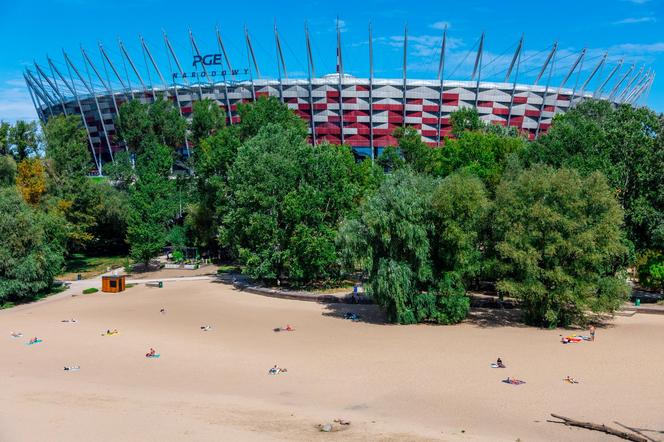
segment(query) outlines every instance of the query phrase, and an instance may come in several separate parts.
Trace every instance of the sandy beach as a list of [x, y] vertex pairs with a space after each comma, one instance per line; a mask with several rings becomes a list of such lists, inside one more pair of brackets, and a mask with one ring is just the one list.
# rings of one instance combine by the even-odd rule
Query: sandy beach
[[[664, 439], [664, 316], [638, 314], [632, 317], [618, 317], [597, 331], [597, 341], [563, 345], [559, 339], [571, 331], [537, 329], [515, 324], [505, 326], [471, 320], [456, 326], [387, 326], [374, 306], [327, 305], [269, 298], [246, 293], [210, 280], [166, 282], [163, 289], [139, 285], [120, 294], [71, 295], [73, 288], [54, 299], [0, 311], [0, 441], [28, 441], [369, 440], [572, 441], [619, 440], [604, 434], [546, 422], [552, 413], [620, 428], [619, 424], [638, 428], [654, 440]], [[321, 433], [315, 426], [341, 418], [352, 422], [337, 432]], [[344, 311], [357, 311], [364, 320], [356, 323], [342, 318]], [[500, 382], [509, 375], [527, 382], [519, 387]], [[267, 369], [277, 364], [289, 372], [270, 377]], [[508, 368], [492, 369], [489, 364], [500, 356]], [[151, 346], [162, 356], [158, 360], [144, 357]], [[293, 324], [295, 332], [274, 332], [273, 328]], [[567, 374], [581, 381], [573, 385], [561, 381]], [[119, 329], [118, 336], [101, 336], [106, 329]], [[44, 342], [30, 346], [24, 344], [36, 335]], [[64, 366], [81, 366], [80, 371], [64, 371]], [[11, 338], [11, 331], [22, 331], [23, 338]], [[205, 333], [199, 327], [210, 324], [213, 328]], [[75, 317], [76, 323], [60, 322]]]

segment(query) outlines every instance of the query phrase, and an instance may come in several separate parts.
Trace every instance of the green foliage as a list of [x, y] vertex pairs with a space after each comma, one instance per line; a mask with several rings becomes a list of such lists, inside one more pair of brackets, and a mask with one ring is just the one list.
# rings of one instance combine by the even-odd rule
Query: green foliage
[[122, 151], [114, 154], [114, 162], [104, 164], [104, 173], [117, 189], [124, 191], [128, 190], [134, 179], [134, 172], [131, 159], [131, 152]]
[[25, 201], [34, 206], [38, 205], [47, 189], [45, 170], [41, 159], [37, 158], [25, 158], [17, 164], [16, 185], [21, 193]]
[[85, 289], [81, 292], [84, 294], [90, 294], [95, 293], [99, 291], [97, 288], [92, 287], [90, 288]]
[[526, 142], [523, 138], [503, 135], [481, 131], [464, 131], [455, 139], [447, 139], [444, 148], [433, 150], [430, 167], [433, 175], [445, 177], [456, 171], [463, 171], [471, 173], [479, 177], [485, 184], [489, 190], [493, 192], [498, 184], [512, 154], [518, 154], [526, 148]]
[[246, 142], [239, 148], [236, 159], [230, 169], [228, 182], [229, 204], [220, 233], [222, 243], [233, 248], [246, 266], [244, 271], [252, 277], [269, 280], [286, 278], [294, 284], [335, 277], [338, 272], [336, 250], [334, 243], [336, 224], [351, 208], [353, 201], [357, 198], [358, 186], [353, 180], [355, 165], [350, 148], [325, 144], [313, 147], [306, 143], [299, 123], [289, 128], [269, 123], [257, 135]]
[[360, 206], [359, 217], [345, 220], [339, 231], [338, 240], [345, 266], [350, 269], [360, 267], [366, 272], [368, 283], [367, 291], [385, 310], [390, 321], [407, 324], [424, 321], [432, 321], [445, 324], [461, 321], [468, 312], [463, 310], [464, 286], [463, 279], [474, 275], [477, 271], [479, 256], [477, 251], [478, 229], [488, 208], [488, 202], [482, 182], [475, 177], [453, 176], [441, 181], [427, 175], [417, 175], [407, 168], [402, 168], [386, 177], [379, 190]]
[[13, 186], [15, 182], [17, 170], [17, 165], [13, 158], [9, 155], [0, 155], [0, 187], [9, 186]]
[[400, 127], [395, 130], [394, 135], [398, 142], [399, 149], [405, 162], [410, 165], [413, 170], [417, 172], [425, 172], [430, 170], [432, 149], [423, 141], [421, 135], [412, 127]]
[[87, 176], [86, 172], [90, 168], [91, 158], [89, 150], [86, 132], [81, 126], [79, 117], [74, 115], [66, 116], [61, 115], [49, 119], [43, 129], [46, 146], [46, 157], [49, 161], [52, 169], [51, 175], [56, 179], [55, 185], [61, 186], [66, 179], [68, 181]]
[[[36, 121], [28, 122], [20, 120], [9, 128], [8, 139], [8, 152], [13, 155], [14, 159], [19, 163], [30, 156], [36, 156], [39, 152], [39, 144], [38, 127]], [[3, 129], [0, 133], [2, 136], [2, 132], [6, 129]]]
[[143, 104], [136, 100], [132, 100], [122, 105], [115, 123], [118, 129], [118, 136], [126, 142], [130, 151], [139, 154], [145, 149], [156, 142], [168, 147], [173, 150], [184, 145], [187, 124], [171, 101], [162, 98], [151, 104]]
[[459, 137], [464, 131], [476, 131], [484, 127], [484, 124], [480, 118], [476, 109], [472, 107], [465, 107], [451, 113], [449, 118], [452, 129], [452, 133], [455, 137]]
[[664, 254], [653, 251], [649, 251], [644, 254], [643, 261], [645, 261], [638, 266], [638, 276], [640, 285], [656, 290], [664, 290]]
[[177, 251], [181, 251], [186, 247], [188, 242], [186, 229], [182, 226], [175, 225], [168, 232], [166, 240], [166, 243], [170, 245]]
[[652, 249], [664, 251], [664, 122], [657, 114], [646, 108], [636, 108], [626, 105], [615, 107], [605, 101], [585, 101], [566, 114], [556, 116], [552, 127], [538, 142], [531, 144], [525, 158], [532, 163], [541, 162], [557, 167], [572, 167], [587, 175], [595, 171], [602, 171], [625, 211], [625, 221], [628, 238], [636, 244], [637, 251]]
[[0, 188], [0, 304], [7, 302], [22, 302], [32, 300], [39, 294], [50, 288], [56, 275], [60, 272], [64, 262], [64, 233], [59, 219], [36, 210], [27, 205], [14, 187]]
[[11, 126], [8, 122], [0, 121], [0, 156], [11, 155], [10, 144], [10, 134]]
[[584, 178], [578, 172], [568, 169], [555, 170], [547, 167], [537, 167], [523, 172], [500, 183], [491, 220], [500, 277], [497, 288], [500, 292], [518, 298], [524, 307], [526, 321], [531, 324], [548, 326], [565, 325], [583, 321], [587, 311], [608, 312], [615, 310], [626, 298], [628, 291], [625, 281], [618, 274], [618, 264], [627, 252], [621, 234], [622, 211], [601, 173], [594, 173]]
[[149, 143], [138, 156], [136, 164], [136, 182], [130, 190], [128, 216], [127, 241], [130, 246], [130, 254], [133, 259], [148, 264], [151, 259], [158, 255], [166, 244], [167, 227], [173, 218], [176, 210], [172, 196], [175, 190], [174, 181], [169, 179], [169, 172], [172, 165], [172, 158], [170, 150], [166, 146], [156, 143]]
[[307, 126], [305, 122], [291, 110], [286, 107], [275, 97], [267, 97], [263, 96], [258, 98], [256, 102], [245, 104], [241, 104], [237, 107], [240, 118], [240, 139], [246, 140], [256, 135], [269, 124], [277, 125], [290, 130], [294, 132], [296, 137], [304, 139], [307, 135]]
[[405, 165], [405, 161], [401, 156], [399, 149], [395, 147], [388, 146], [383, 149], [381, 153], [377, 158], [376, 163], [386, 172], [396, 171], [401, 168]]
[[225, 112], [212, 100], [208, 99], [195, 102], [193, 106], [193, 112], [191, 124], [191, 138], [194, 144], [198, 146], [200, 141], [212, 135], [217, 131], [224, 127], [226, 118]]

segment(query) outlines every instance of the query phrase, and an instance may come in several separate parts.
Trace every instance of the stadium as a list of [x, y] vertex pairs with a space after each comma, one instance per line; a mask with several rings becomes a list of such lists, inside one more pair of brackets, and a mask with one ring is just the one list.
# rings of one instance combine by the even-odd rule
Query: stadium
[[[100, 43], [96, 61], [82, 47], [77, 61], [64, 51], [60, 61], [49, 58], [40, 64], [36, 62], [24, 71], [24, 78], [40, 120], [44, 122], [54, 115], [79, 115], [87, 133], [96, 173], [102, 174], [104, 164], [113, 160], [116, 152], [126, 150], [126, 145], [117, 135], [114, 123], [119, 107], [130, 99], [150, 103], [160, 98], [171, 100], [185, 118], [190, 118], [193, 102], [203, 99], [213, 99], [226, 112], [228, 125], [239, 123], [238, 104], [254, 101], [263, 96], [276, 97], [307, 122], [311, 143], [327, 142], [350, 145], [358, 155], [373, 157], [383, 148], [397, 143], [392, 134], [400, 126], [414, 127], [429, 145], [438, 147], [451, 132], [449, 114], [461, 108], [474, 107], [485, 122], [516, 128], [531, 139], [537, 138], [550, 127], [554, 115], [565, 112], [582, 101], [593, 98], [617, 103], [637, 104], [649, 91], [655, 76], [653, 70], [624, 65], [622, 60], [613, 63], [606, 52], [592, 57], [587, 49], [561, 57], [557, 42], [543, 52], [541, 65], [536, 66], [529, 82], [521, 81], [525, 58], [522, 38], [516, 43], [514, 51], [501, 59], [504, 64], [500, 77], [486, 78], [485, 67], [499, 59], [485, 60], [485, 38], [483, 33], [473, 48], [466, 54], [473, 69], [469, 77], [459, 79], [445, 73], [449, 70], [447, 29], [441, 34], [435, 79], [411, 79], [408, 74], [408, 30], [405, 30], [398, 62], [402, 70], [401, 79], [374, 78], [373, 41], [370, 26], [367, 57], [370, 72], [366, 79], [344, 73], [341, 33], [337, 26], [336, 57], [336, 72], [318, 77], [309, 34], [305, 26], [307, 70], [305, 78], [289, 78], [279, 35], [275, 26], [276, 79], [262, 76], [249, 32], [245, 29], [246, 66], [239, 67], [230, 57], [218, 28], [213, 36], [217, 53], [201, 52], [192, 31], [188, 36], [191, 52], [186, 59], [179, 57], [165, 32], [163, 41], [167, 62], [159, 62], [144, 39], [139, 37], [141, 54], [131, 55], [123, 42], [119, 41], [115, 56]], [[561, 75], [553, 75], [555, 64], [563, 58], [569, 59]], [[187, 140], [181, 151], [187, 156], [194, 146]]]

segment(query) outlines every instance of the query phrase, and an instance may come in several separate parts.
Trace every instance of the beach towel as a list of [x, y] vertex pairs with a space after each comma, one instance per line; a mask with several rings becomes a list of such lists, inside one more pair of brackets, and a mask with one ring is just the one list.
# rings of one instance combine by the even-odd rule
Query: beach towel
[[568, 377], [563, 379], [563, 382], [566, 382], [572, 384], [577, 384], [580, 382], [574, 378], [573, 378]]
[[513, 385], [518, 385], [525, 384], [526, 382], [521, 380], [515, 379], [508, 379], [510, 378], [501, 381], [504, 383], [505, 383]]
[[159, 358], [160, 356], [160, 354], [150, 355], [146, 354], [146, 358]]
[[503, 365], [502, 367], [500, 366], [496, 363], [491, 363], [491, 368], [505, 368], [507, 367]]
[[41, 339], [37, 339], [37, 340], [33, 342], [29, 342], [24, 345], [31, 345], [41, 343], [42, 341]]
[[80, 366], [73, 366], [69, 367], [65, 366], [64, 369], [64, 371], [76, 371], [80, 370]]
[[286, 373], [287, 371], [287, 369], [283, 368], [276, 368], [272, 367], [268, 372], [269, 375], [276, 375], [282, 373]]
[[23, 334], [19, 332], [20, 333], [12, 333], [14, 332], [10, 333], [10, 335], [14, 338], [18, 338], [23, 337]]
[[119, 330], [118, 332], [104, 333], [101, 334], [101, 336], [110, 336], [119, 335]]

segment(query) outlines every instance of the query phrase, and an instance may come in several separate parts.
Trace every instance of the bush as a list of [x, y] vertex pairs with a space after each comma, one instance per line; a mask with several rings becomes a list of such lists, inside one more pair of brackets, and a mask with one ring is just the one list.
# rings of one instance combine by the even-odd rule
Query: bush
[[656, 290], [664, 290], [664, 255], [656, 252], [651, 252], [645, 255], [645, 263], [638, 266], [638, 273], [639, 283], [644, 287]]
[[95, 293], [99, 291], [97, 288], [92, 288], [94, 287], [90, 288], [84, 289], [82, 293], [85, 294], [90, 294]]

